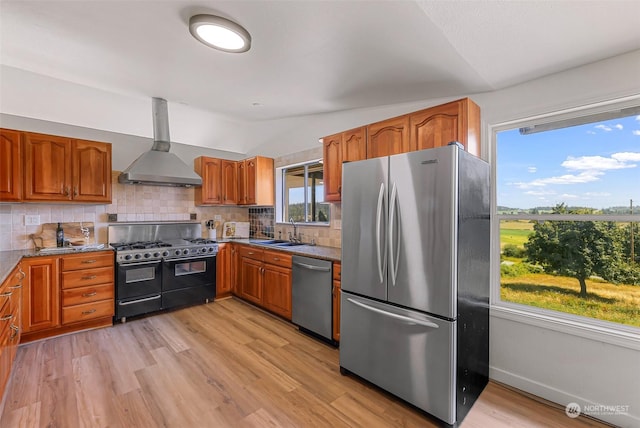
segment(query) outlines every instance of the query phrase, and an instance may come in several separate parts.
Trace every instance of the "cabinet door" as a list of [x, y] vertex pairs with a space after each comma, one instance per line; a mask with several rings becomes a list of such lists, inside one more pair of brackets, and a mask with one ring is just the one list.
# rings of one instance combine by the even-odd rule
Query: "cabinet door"
[[246, 179], [247, 181], [246, 168], [246, 160], [242, 161], [237, 161], [237, 204], [241, 205], [246, 204], [247, 198], [247, 184]]
[[222, 203], [226, 205], [235, 205], [239, 203], [238, 198], [238, 161], [222, 160]]
[[22, 313], [23, 331], [27, 333], [56, 327], [60, 325], [60, 305], [58, 263], [58, 257], [35, 257], [23, 259], [21, 263], [26, 276], [24, 280]]
[[263, 273], [263, 304], [265, 308], [284, 317], [291, 321], [291, 298], [292, 278], [291, 269], [265, 263]]
[[368, 125], [367, 130], [367, 149], [366, 147], [367, 158], [371, 158], [380, 157], [402, 153], [410, 151], [409, 140], [409, 119], [407, 115], [398, 117]]
[[247, 300], [260, 305], [262, 304], [262, 273], [263, 263], [259, 261], [243, 257], [241, 261], [241, 269], [240, 278], [241, 296]]
[[254, 205], [256, 204], [256, 191], [257, 169], [256, 158], [245, 159], [245, 166], [244, 173], [246, 174], [245, 181], [246, 190], [245, 191], [245, 199], [243, 204]]
[[12, 130], [0, 129], [0, 201], [4, 202], [9, 201], [20, 201], [22, 197], [22, 160], [21, 155], [20, 132]]
[[216, 257], [216, 298], [219, 298], [229, 296], [231, 292], [231, 257], [230, 244], [221, 243]]
[[98, 142], [79, 140], [74, 140], [72, 145], [73, 197], [73, 201], [86, 202], [96, 202], [111, 203], [111, 176], [112, 172], [111, 167], [111, 144]]
[[342, 134], [335, 135], [329, 136], [323, 138], [323, 169], [324, 191], [324, 201], [341, 201], [342, 155]]
[[194, 160], [194, 170], [202, 179], [202, 185], [195, 188], [194, 195], [195, 205], [213, 205], [222, 203], [222, 185], [221, 181], [222, 177], [222, 159], [206, 157], [199, 157]]
[[233, 244], [229, 244], [231, 253], [230, 256], [230, 282], [231, 292], [235, 295], [241, 295], [240, 289], [238, 285], [239, 281], [238, 279], [239, 275], [241, 260], [238, 249], [237, 245]]
[[480, 111], [478, 106], [469, 99], [463, 99], [410, 114], [410, 142], [411, 150], [419, 150], [444, 146], [453, 141], [460, 142], [468, 152], [479, 156], [479, 141]]
[[366, 148], [367, 143], [366, 138], [366, 127], [361, 127], [352, 130], [343, 132], [342, 135], [342, 162], [349, 162], [367, 159]]
[[333, 316], [333, 338], [336, 342], [340, 340], [340, 310], [341, 288], [341, 281], [333, 280], [332, 304]]
[[61, 137], [30, 133], [24, 133], [24, 184], [24, 200], [68, 201], [72, 200], [71, 143], [70, 139]]

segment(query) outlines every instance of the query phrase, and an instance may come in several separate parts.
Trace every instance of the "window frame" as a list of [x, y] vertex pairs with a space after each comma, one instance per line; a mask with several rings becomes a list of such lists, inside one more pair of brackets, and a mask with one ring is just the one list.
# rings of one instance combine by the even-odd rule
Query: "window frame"
[[[308, 167], [315, 164], [323, 164], [323, 159], [321, 158], [314, 159], [287, 165], [276, 168], [276, 224], [288, 224], [289, 220], [284, 218], [285, 206], [285, 174], [288, 169], [304, 166], [305, 172], [305, 190], [303, 191], [304, 197], [305, 215], [308, 203], [307, 195]], [[327, 222], [312, 221], [294, 222], [298, 225], [326, 226], [330, 226], [331, 218], [331, 210], [329, 207], [329, 218]], [[330, 202], [322, 202], [324, 203], [330, 206]]]
[[640, 95], [636, 95], [537, 115], [487, 125], [487, 134], [489, 142], [489, 155], [491, 166], [491, 275], [490, 300], [491, 315], [499, 318], [540, 327], [569, 334], [601, 341], [640, 351], [640, 328], [636, 327], [517, 303], [502, 301], [500, 295], [501, 288], [500, 277], [501, 250], [500, 245], [500, 220], [553, 220], [639, 222], [638, 215], [541, 214], [498, 214], [497, 209], [497, 134], [502, 131], [574, 119], [583, 116], [590, 116], [618, 109], [640, 106]]

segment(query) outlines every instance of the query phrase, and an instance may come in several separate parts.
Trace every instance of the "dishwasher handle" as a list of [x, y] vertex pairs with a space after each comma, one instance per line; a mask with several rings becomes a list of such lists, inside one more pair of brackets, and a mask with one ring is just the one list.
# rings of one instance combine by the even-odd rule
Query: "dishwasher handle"
[[295, 261], [292, 264], [306, 269], [312, 270], [325, 272], [329, 272], [331, 271], [331, 267], [321, 267]]

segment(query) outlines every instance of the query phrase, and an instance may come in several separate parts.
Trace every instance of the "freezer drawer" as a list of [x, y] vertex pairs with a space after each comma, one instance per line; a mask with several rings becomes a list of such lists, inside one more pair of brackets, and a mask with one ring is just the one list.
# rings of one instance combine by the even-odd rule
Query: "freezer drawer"
[[454, 424], [456, 417], [455, 383], [456, 367], [455, 349], [456, 343], [456, 322], [443, 320], [357, 296], [343, 291], [341, 301], [341, 329], [340, 366], [403, 399], [449, 424]]

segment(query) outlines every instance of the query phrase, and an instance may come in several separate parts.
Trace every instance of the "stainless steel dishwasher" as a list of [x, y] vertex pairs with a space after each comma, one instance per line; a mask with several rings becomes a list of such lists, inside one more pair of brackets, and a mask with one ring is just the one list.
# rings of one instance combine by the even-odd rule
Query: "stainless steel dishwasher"
[[294, 255], [292, 259], [292, 322], [304, 331], [310, 332], [332, 342], [332, 262]]

